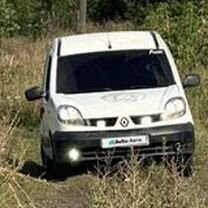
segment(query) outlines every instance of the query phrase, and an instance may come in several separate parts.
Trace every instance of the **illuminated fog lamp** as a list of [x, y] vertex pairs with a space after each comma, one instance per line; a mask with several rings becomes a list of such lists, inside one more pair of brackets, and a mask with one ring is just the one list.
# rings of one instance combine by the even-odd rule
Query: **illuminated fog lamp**
[[75, 162], [79, 160], [80, 156], [80, 151], [77, 149], [76, 148], [72, 148], [68, 153], [69, 159], [73, 162]]
[[152, 123], [152, 119], [151, 116], [145, 116], [141, 118], [141, 124], [144, 125], [148, 125]]

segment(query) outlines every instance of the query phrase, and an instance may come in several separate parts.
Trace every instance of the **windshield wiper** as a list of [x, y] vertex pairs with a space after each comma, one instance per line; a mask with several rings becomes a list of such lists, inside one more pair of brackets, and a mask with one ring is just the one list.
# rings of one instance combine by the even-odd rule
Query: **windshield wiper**
[[105, 87], [107, 88], [92, 88], [82, 89], [77, 91], [78, 93], [87, 92], [95, 92], [108, 91], [113, 91], [111, 90], [113, 89], [109, 88]]
[[128, 88], [132, 89], [136, 89], [147, 88], [152, 88], [154, 86], [148, 85], [133, 85]]

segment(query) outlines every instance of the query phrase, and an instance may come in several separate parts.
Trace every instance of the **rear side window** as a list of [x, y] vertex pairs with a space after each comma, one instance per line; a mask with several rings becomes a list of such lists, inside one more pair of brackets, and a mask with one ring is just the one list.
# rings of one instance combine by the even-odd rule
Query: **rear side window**
[[109, 90], [126, 90], [130, 89], [153, 88], [163, 87], [168, 86], [174, 83], [174, 81], [169, 63], [163, 50], [156, 51], [148, 50], [139, 51], [120, 51], [96, 53], [85, 54], [61, 57], [58, 59], [57, 82], [57, 93], [74, 93], [95, 92]]

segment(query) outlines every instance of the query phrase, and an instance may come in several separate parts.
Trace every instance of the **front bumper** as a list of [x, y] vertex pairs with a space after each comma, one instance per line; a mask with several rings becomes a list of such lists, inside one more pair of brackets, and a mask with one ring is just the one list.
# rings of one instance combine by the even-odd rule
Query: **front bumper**
[[[181, 154], [193, 154], [194, 150], [194, 129], [192, 123], [186, 123], [188, 124], [175, 125], [159, 127], [139, 129], [127, 130], [108, 131], [78, 132], [56, 132], [52, 137], [52, 145], [55, 161], [58, 163], [69, 163], [70, 161], [68, 156], [68, 152], [71, 148], [75, 148], [79, 149], [81, 153], [81, 157], [79, 161], [86, 161], [103, 159], [107, 156], [114, 158], [122, 158], [127, 156], [132, 151], [142, 157], [146, 157], [163, 156]], [[107, 138], [137, 136], [139, 135], [148, 135], [150, 143], [148, 146], [120, 147], [113, 148], [109, 149], [102, 149], [101, 144], [101, 138]]]

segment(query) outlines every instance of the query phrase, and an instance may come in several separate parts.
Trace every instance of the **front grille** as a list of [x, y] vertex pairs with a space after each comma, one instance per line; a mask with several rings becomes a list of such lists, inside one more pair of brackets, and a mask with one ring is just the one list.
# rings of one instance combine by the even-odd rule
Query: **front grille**
[[[115, 158], [125, 158], [129, 156], [133, 153], [139, 156], [146, 156], [144, 157], [153, 156], [159, 156], [172, 155], [177, 153], [176, 144], [176, 143], [171, 142], [169, 143], [164, 144], [166, 145], [162, 145], [162, 143], [159, 143], [151, 144], [151, 146], [135, 147], [124, 147], [108, 149], [96, 148], [87, 148], [82, 150], [82, 160], [86, 160], [103, 159], [110, 157]], [[183, 148], [183, 145], [180, 147]]]
[[[85, 122], [87, 126], [91, 126], [96, 127], [98, 122], [100, 121], [104, 121], [105, 123], [105, 127], [111, 127], [115, 126], [116, 123], [118, 118], [117, 117], [113, 117], [111, 118], [99, 118], [85, 119]], [[135, 125], [140, 125], [141, 123], [141, 119], [145, 116], [130, 116], [130, 118]], [[156, 122], [160, 121], [160, 114], [157, 114], [153, 115], [147, 115], [150, 116], [152, 118], [152, 122]]]
[[117, 120], [117, 118], [115, 117], [111, 118], [106, 118], [92, 119], [88, 119], [86, 123], [87, 123], [91, 126], [97, 126], [97, 122], [102, 121], [106, 122], [105, 123], [106, 128], [107, 127], [111, 127], [115, 125]]
[[[141, 119], [145, 116], [132, 116], [130, 117], [135, 125], [140, 125], [141, 123]], [[156, 122], [160, 121], [160, 114], [157, 114], [153, 115], [147, 115], [150, 116], [152, 118], [152, 122]]]

